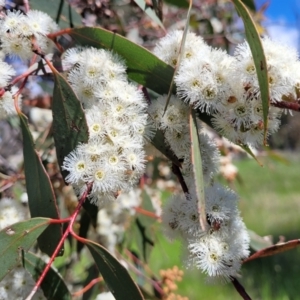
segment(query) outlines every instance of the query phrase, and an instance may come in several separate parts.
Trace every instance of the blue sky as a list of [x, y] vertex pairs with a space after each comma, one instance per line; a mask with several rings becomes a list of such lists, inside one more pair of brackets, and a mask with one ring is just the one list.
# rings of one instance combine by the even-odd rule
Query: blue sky
[[[268, 33], [272, 38], [290, 46], [296, 47], [300, 52], [300, 0], [268, 0], [269, 3], [269, 6], [265, 12], [266, 20], [263, 25], [267, 28]], [[267, 0], [255, 0], [258, 10]]]

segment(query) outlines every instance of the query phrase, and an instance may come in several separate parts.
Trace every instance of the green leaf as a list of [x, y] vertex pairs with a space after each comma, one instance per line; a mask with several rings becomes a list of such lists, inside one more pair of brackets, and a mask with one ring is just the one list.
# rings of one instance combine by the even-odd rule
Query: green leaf
[[[56, 147], [57, 158], [60, 168], [61, 168], [64, 159], [70, 152], [74, 150], [79, 143], [86, 143], [88, 140], [88, 127], [86, 121], [85, 115], [81, 106], [81, 105], [74, 92], [66, 80], [58, 73], [54, 73], [55, 83], [53, 95], [52, 109], [53, 113], [53, 134]], [[64, 178], [67, 176], [68, 172], [61, 170], [61, 172]]]
[[[59, 8], [60, 2], [62, 1], [58, 0], [30, 0], [30, 8], [33, 9], [42, 11], [48, 14], [52, 19], [56, 20], [57, 15]], [[67, 1], [63, 0], [64, 3], [61, 14], [60, 13], [59, 24], [60, 28], [67, 28], [71, 26], [69, 18], [68, 5]], [[76, 12], [76, 10], [71, 7], [72, 21], [73, 25], [78, 26], [82, 25], [82, 19], [80, 15]]]
[[253, 11], [256, 11], [256, 8], [254, 0], [242, 0], [243, 3], [249, 8]]
[[157, 24], [162, 28], [164, 29], [164, 26], [160, 19], [156, 14], [154, 9], [150, 6], [143, 0], [134, 0], [134, 1], [149, 17]]
[[73, 29], [68, 32], [76, 42], [84, 46], [92, 46], [96, 48], [101, 48], [113, 50], [126, 60], [128, 77], [134, 81], [160, 94], [166, 94], [168, 93], [174, 70], [173, 68], [162, 61], [149, 51], [146, 49], [138, 45], [119, 35], [101, 28], [84, 27], [86, 28]]
[[247, 152], [251, 157], [255, 159], [258, 164], [262, 167], [263, 166], [262, 164], [257, 158], [254, 154], [251, 149], [248, 145], [240, 144], [238, 144], [241, 148]]
[[49, 219], [43, 218], [34, 218], [29, 220], [13, 224], [7, 227], [0, 231], [0, 282], [7, 273], [19, 264], [21, 256], [21, 250], [28, 251], [29, 249], [34, 243], [40, 234], [48, 227], [49, 223]]
[[190, 107], [190, 128], [191, 150], [191, 159], [194, 178], [196, 194], [197, 196], [199, 217], [200, 223], [202, 230], [205, 230], [207, 224], [206, 222], [205, 203], [204, 182], [203, 178], [203, 174], [201, 154], [200, 147], [199, 132], [197, 123], [196, 112]]
[[[71, 295], [64, 281], [60, 275], [52, 268], [50, 268], [42, 282], [41, 287], [44, 293], [45, 297], [49, 300], [67, 300], [72, 299]], [[46, 266], [46, 263], [33, 253], [29, 252], [25, 254], [24, 267], [29, 271], [35, 281], [37, 281], [42, 273]]]
[[115, 258], [103, 247], [91, 241], [87, 241], [86, 245], [89, 249], [96, 263], [98, 268], [106, 283], [108, 287], [116, 299], [117, 300], [132, 299], [137, 300], [144, 299], [139, 289], [133, 281], [125, 267], [121, 265], [119, 261]]
[[244, 4], [239, 0], [233, 0], [237, 11], [243, 20], [245, 28], [246, 37], [250, 47], [254, 61], [260, 89], [262, 102], [264, 123], [264, 135], [266, 140], [267, 123], [268, 119], [269, 103], [269, 89], [267, 67], [266, 59], [265, 57], [262, 44], [257, 30], [254, 22], [248, 10]]
[[[34, 148], [34, 143], [31, 134], [29, 130], [27, 121], [24, 115], [19, 115], [23, 138], [23, 146], [24, 164], [27, 194], [28, 194], [29, 206], [31, 217], [42, 217], [55, 219], [59, 219], [59, 214], [55, 195], [48, 175], [44, 167], [38, 154]], [[62, 229], [61, 224], [51, 224], [40, 236], [38, 239], [38, 244], [41, 251], [51, 256], [60, 240], [62, 237]], [[63, 255], [63, 247], [58, 254], [59, 255]]]
[[180, 8], [188, 8], [189, 6], [189, 5], [188, 1], [184, 0], [165, 0], [164, 2], [168, 4], [176, 6]]

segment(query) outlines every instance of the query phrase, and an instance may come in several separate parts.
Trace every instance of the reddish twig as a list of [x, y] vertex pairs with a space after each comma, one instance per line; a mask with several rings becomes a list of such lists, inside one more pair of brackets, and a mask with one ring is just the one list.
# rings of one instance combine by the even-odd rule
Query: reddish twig
[[249, 296], [244, 288], [235, 277], [230, 277], [230, 279], [231, 279], [234, 286], [237, 291], [241, 296], [244, 300], [251, 300], [251, 297]]
[[300, 112], [300, 104], [299, 102], [295, 102], [279, 101], [281, 102], [277, 102], [271, 103], [272, 106], [280, 108], [287, 109]]
[[159, 216], [152, 212], [146, 210], [140, 207], [135, 207], [135, 210], [136, 212], [152, 218], [159, 220], [161, 220], [160, 216]]
[[72, 294], [73, 297], [78, 297], [80, 296], [93, 287], [94, 285], [103, 281], [103, 278], [102, 277], [98, 277], [98, 278], [93, 279], [91, 282], [82, 289]]
[[[92, 183], [88, 183], [86, 191], [83, 194], [79, 200], [78, 204], [73, 214], [70, 218], [70, 222], [62, 237], [55, 250], [46, 266], [31, 292], [25, 300], [31, 300], [34, 295], [40, 286], [51, 266], [56, 256], [60, 250], [69, 233], [73, 231], [73, 225], [79, 213], [81, 208], [87, 197], [92, 187]], [[54, 223], [53, 219], [51, 222]], [[56, 222], [61, 221], [60, 219]]]

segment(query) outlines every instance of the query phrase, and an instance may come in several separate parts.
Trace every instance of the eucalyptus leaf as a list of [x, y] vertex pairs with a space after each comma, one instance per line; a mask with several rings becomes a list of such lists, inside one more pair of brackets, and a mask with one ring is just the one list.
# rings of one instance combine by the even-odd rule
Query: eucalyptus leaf
[[32, 218], [32, 219], [25, 221], [13, 224], [7, 227], [0, 231], [0, 281], [4, 278], [7, 273], [20, 263], [21, 257], [21, 250], [27, 252], [37, 239], [40, 235], [48, 226], [50, 220], [46, 218]]
[[117, 300], [132, 299], [136, 300], [140, 300], [144, 299], [139, 289], [130, 276], [128, 272], [124, 266], [102, 246], [91, 241], [87, 241], [86, 244], [92, 255], [98, 268], [106, 283], [111, 292]]
[[[26, 184], [29, 206], [31, 217], [42, 217], [55, 219], [59, 219], [59, 213], [56, 200], [50, 179], [44, 167], [38, 154], [34, 148], [34, 143], [31, 134], [29, 130], [27, 121], [24, 115], [19, 115], [23, 138], [23, 146], [24, 164]], [[51, 224], [40, 236], [38, 239], [38, 244], [41, 251], [51, 256], [60, 240], [62, 237], [62, 228], [61, 224]], [[63, 255], [63, 247], [58, 254], [59, 255]]]

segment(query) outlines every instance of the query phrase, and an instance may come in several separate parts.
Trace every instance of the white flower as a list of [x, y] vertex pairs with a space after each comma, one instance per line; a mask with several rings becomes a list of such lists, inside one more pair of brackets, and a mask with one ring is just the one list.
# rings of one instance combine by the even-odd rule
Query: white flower
[[4, 62], [0, 60], [0, 88], [2, 88], [6, 86], [9, 82], [10, 81], [12, 76], [14, 76], [16, 72], [15, 71], [12, 67], [5, 62]]
[[[16, 110], [15, 109], [13, 96], [18, 90], [17, 88], [13, 86], [10, 91], [6, 91], [0, 98], [0, 119], [6, 118], [9, 116], [16, 114]], [[20, 97], [19, 95], [18, 100], [19, 108], [21, 105], [21, 95]]]

